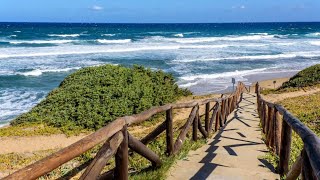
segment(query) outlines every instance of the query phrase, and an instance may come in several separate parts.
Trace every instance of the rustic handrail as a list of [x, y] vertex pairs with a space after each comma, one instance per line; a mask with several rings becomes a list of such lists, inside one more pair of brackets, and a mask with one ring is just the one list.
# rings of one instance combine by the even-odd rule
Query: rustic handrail
[[[204, 138], [208, 137], [212, 130], [213, 122], [216, 123], [215, 130], [219, 129], [218, 124], [221, 128], [226, 122], [227, 116], [234, 110], [241, 99], [241, 95], [246, 89], [245, 85], [239, 81], [237, 88], [230, 96], [222, 98], [213, 98], [200, 101], [194, 101], [186, 103], [173, 104], [169, 104], [157, 107], [153, 107], [141, 113], [135, 115], [122, 117], [118, 118], [104, 127], [91, 134], [69, 146], [62, 149], [57, 152], [13, 173], [3, 179], [26, 180], [35, 179], [50, 172], [58, 167], [74, 158], [79, 156], [99, 144], [105, 142], [104, 144], [80, 179], [99, 178], [102, 169], [110, 158], [115, 154], [116, 164], [116, 168], [100, 177], [114, 176], [120, 179], [128, 179], [128, 148], [136, 152], [151, 161], [153, 166], [157, 167], [161, 165], [161, 161], [157, 155], [145, 145], [156, 138], [160, 134], [166, 130], [167, 149], [166, 149], [168, 156], [176, 154], [182, 146], [187, 133], [192, 126], [193, 130], [193, 139], [195, 142], [198, 138], [197, 132], [198, 128]], [[133, 124], [137, 124], [147, 120], [156, 114], [162, 112], [166, 112], [166, 120], [145, 137], [140, 140], [138, 140], [128, 133], [127, 128]], [[178, 138], [174, 144], [173, 135], [173, 125], [172, 110], [181, 108], [193, 108], [188, 119], [182, 129]], [[199, 106], [206, 105], [205, 120], [205, 128], [202, 127], [199, 112]], [[215, 102], [215, 105], [210, 109], [210, 102]], [[212, 117], [209, 116], [212, 110]]]
[[[301, 174], [304, 179], [316, 179], [320, 180], [320, 140], [318, 136], [298, 119], [294, 116], [286, 109], [283, 106], [269, 102], [263, 99], [260, 93], [261, 89], [258, 82], [256, 88], [258, 111], [261, 120], [261, 124], [262, 130], [266, 136], [266, 142], [267, 146], [273, 150], [280, 158], [278, 167], [278, 171], [282, 176], [285, 175], [287, 179], [295, 179]], [[289, 171], [289, 163], [291, 147], [292, 130], [297, 133], [302, 140], [304, 144], [304, 149], [302, 150], [301, 155], [294, 164]], [[281, 123], [281, 114], [283, 118]]]

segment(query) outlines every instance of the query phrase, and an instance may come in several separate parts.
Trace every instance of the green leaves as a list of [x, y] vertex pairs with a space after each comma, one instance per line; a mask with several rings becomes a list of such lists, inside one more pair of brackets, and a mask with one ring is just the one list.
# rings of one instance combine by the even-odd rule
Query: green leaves
[[104, 66], [84, 68], [70, 75], [62, 82], [58, 88], [49, 93], [47, 97], [29, 112], [22, 115], [12, 122], [12, 125], [21, 124], [29, 122], [41, 122], [59, 128], [65, 132], [77, 129], [82, 129], [95, 130], [103, 126], [119, 117], [139, 113], [154, 106], [158, 106], [175, 101], [179, 96], [192, 94], [187, 90], [178, 88], [172, 75], [159, 71], [152, 71], [141, 66], [135, 66], [128, 68], [122, 66], [104, 65]]
[[290, 79], [288, 82], [284, 83], [280, 89], [288, 88], [293, 87], [303, 87], [315, 85], [320, 83], [320, 64], [319, 64], [312, 66], [301, 71], [291, 78]]

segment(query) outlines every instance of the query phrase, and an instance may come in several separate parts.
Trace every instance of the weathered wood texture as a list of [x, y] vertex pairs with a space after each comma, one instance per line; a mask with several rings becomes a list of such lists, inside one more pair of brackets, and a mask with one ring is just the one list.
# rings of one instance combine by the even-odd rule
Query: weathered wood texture
[[166, 111], [166, 136], [167, 150], [167, 154], [170, 155], [172, 154], [174, 148], [173, 133], [173, 123], [172, 108]]
[[299, 176], [301, 174], [302, 166], [302, 159], [301, 155], [300, 155], [292, 166], [290, 170], [287, 175], [286, 180], [296, 180]]
[[175, 154], [180, 150], [183, 143], [185, 139], [187, 133], [191, 124], [194, 120], [196, 116], [196, 112], [198, 111], [198, 106], [194, 106], [191, 112], [187, 121], [183, 127], [183, 128], [180, 133], [174, 145], [174, 149], [173, 154]]
[[141, 138], [141, 142], [144, 144], [147, 144], [153, 140], [159, 135], [166, 130], [167, 123], [166, 121], [161, 124], [150, 133], [142, 139]]
[[119, 147], [115, 156], [115, 163], [116, 165], [114, 175], [117, 179], [122, 180], [127, 180], [128, 178], [128, 141], [128, 137], [127, 126], [124, 126], [122, 130], [123, 136], [123, 140]]
[[275, 125], [275, 135], [274, 135], [275, 137], [274, 142], [275, 140], [275, 151], [277, 155], [280, 155], [280, 151], [281, 139], [281, 127], [282, 125], [280, 113], [278, 112], [276, 108], [275, 109], [275, 114], [274, 119], [275, 117], [274, 121]]
[[94, 133], [67, 147], [37, 162], [17, 171], [14, 173], [4, 178], [4, 179], [21, 180], [28, 180], [35, 179], [55, 169], [61, 165], [78, 156], [82, 154], [95, 146], [100, 143], [108, 139], [116, 133], [122, 129], [125, 124], [124, 119], [120, 118], [115, 121], [111, 123], [107, 126], [102, 128]]
[[116, 153], [117, 149], [123, 140], [123, 135], [121, 132], [117, 132], [111, 139], [111, 140], [106, 142], [98, 152], [96, 156], [89, 166], [87, 167], [85, 171], [80, 178], [80, 180], [86, 180], [97, 179], [101, 172], [104, 167], [109, 159]]
[[[320, 179], [320, 141], [319, 137], [306, 126], [298, 119], [291, 114], [290, 112], [280, 105], [275, 104], [265, 101], [262, 97], [260, 93], [260, 88], [258, 82], [255, 89], [257, 94], [258, 111], [261, 121], [261, 127], [262, 131], [266, 134], [266, 143], [269, 147], [273, 148], [274, 152], [279, 155], [280, 159], [279, 163], [278, 170], [281, 175], [288, 175], [288, 179], [293, 179], [300, 174], [299, 169], [302, 169], [302, 177], [309, 179]], [[290, 157], [292, 132], [293, 131], [298, 134], [298, 135], [302, 140], [304, 144], [304, 149], [301, 158], [297, 159], [297, 160], [290, 171], [288, 166]]]
[[128, 143], [129, 147], [134, 151], [147, 159], [151, 162], [153, 166], [158, 167], [161, 165], [161, 161], [158, 155], [156, 154], [137, 139], [132, 136], [128, 133], [129, 142]]
[[193, 121], [193, 141], [197, 141], [198, 139], [198, 130], [197, 132], [198, 128], [198, 122], [200, 121], [199, 116], [199, 108], [198, 106], [196, 113], [196, 115]]
[[[206, 102], [205, 111], [205, 129], [208, 133], [209, 130], [210, 122], [209, 123], [210, 109], [210, 102], [208, 102], [207, 104]], [[200, 122], [199, 124], [201, 124]]]

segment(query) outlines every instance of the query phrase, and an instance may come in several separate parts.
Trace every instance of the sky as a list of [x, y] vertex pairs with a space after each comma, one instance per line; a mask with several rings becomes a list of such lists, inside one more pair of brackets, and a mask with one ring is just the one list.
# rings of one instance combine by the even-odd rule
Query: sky
[[212, 23], [235, 22], [281, 22], [320, 21], [320, 0], [225, 0], [49, 0], [0, 0], [0, 22], [82, 22], [97, 23]]

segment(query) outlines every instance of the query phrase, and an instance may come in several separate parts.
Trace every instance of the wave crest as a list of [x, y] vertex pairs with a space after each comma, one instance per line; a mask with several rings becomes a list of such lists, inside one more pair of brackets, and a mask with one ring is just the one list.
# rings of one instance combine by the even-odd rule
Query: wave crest
[[96, 40], [96, 41], [103, 44], [120, 44], [129, 43], [133, 40], [129, 39], [126, 39], [112, 40], [103, 39], [100, 39]]
[[80, 69], [80, 67], [74, 67], [72, 68], [56, 69], [37, 69], [30, 71], [24, 72], [20, 72], [16, 73], [17, 75], [30, 76], [39, 76], [43, 74], [43, 73], [54, 72], [68, 72], [68, 71]]
[[30, 41], [9, 41], [10, 44], [62, 44], [74, 42], [74, 40], [34, 40]]
[[79, 34], [48, 34], [48, 36], [53, 37], [78, 37], [81, 35]]

